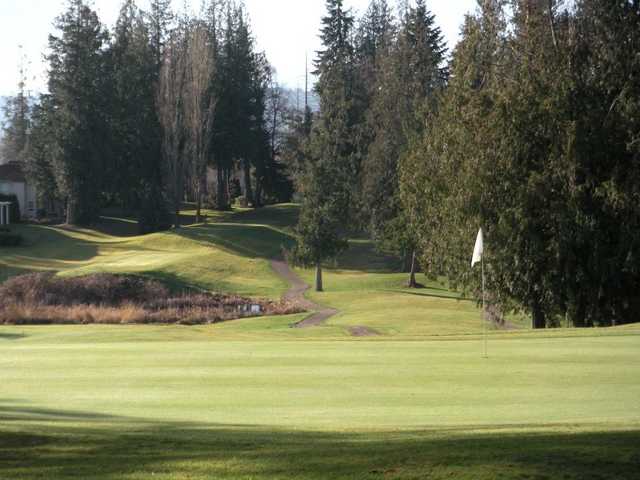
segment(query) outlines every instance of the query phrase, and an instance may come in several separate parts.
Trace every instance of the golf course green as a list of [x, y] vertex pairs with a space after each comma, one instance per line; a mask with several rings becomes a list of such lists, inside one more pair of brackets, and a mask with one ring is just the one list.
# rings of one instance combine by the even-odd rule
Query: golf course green
[[[516, 317], [505, 330], [491, 326], [488, 336], [488, 358], [482, 358], [482, 327], [477, 304], [433, 281], [417, 292], [405, 289], [406, 275], [393, 272], [393, 264], [361, 239], [325, 274], [325, 293], [307, 293], [308, 299], [339, 311], [324, 323], [307, 328], [291, 328], [307, 314], [239, 320], [211, 326], [0, 326], [0, 479], [551, 479], [640, 479], [640, 324], [593, 330], [563, 329], [534, 332]], [[27, 225], [18, 228], [28, 241], [22, 248], [0, 250], [0, 276], [50, 269], [66, 276], [105, 272], [138, 274], [160, 279], [177, 289], [194, 288], [276, 299], [289, 288], [269, 263], [293, 242], [290, 235], [298, 208], [292, 204], [258, 211], [210, 212], [207, 224], [189, 225], [179, 231], [139, 237], [128, 231], [125, 220], [111, 219], [94, 231]], [[308, 284], [314, 272], [295, 270]]]

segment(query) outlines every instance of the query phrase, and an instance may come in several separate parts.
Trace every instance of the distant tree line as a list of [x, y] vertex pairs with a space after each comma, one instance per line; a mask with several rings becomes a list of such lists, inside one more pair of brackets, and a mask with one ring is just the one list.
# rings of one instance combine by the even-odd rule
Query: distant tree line
[[452, 286], [474, 294], [479, 291], [480, 273], [470, 269], [470, 256], [478, 227], [485, 229], [487, 277], [491, 303], [503, 312], [515, 310], [530, 312], [535, 329], [558, 325], [603, 326], [639, 321], [640, 315], [640, 0], [482, 0], [464, 22], [459, 43], [449, 57], [435, 18], [423, 0], [404, 2], [395, 10], [384, 0], [372, 0], [368, 10], [358, 19], [338, 0], [328, 0], [321, 34], [323, 46], [316, 59], [321, 110], [290, 145], [298, 166], [296, 182], [304, 196], [294, 260], [318, 270], [317, 289], [322, 289], [321, 266], [348, 248], [347, 236], [354, 231], [369, 232], [381, 250], [394, 252], [405, 258], [412, 287], [419, 267], [431, 278], [447, 277]]
[[[292, 115], [265, 55], [257, 50], [243, 5], [232, 0], [207, 0], [196, 17], [172, 11], [170, 0], [152, 0], [149, 11], [140, 10], [133, 0], [124, 0], [113, 32], [108, 32], [87, 0], [68, 0], [66, 10], [55, 21], [55, 32], [50, 36], [47, 57], [49, 67], [48, 92], [30, 106], [22, 82], [19, 94], [8, 104], [4, 142], [6, 158], [21, 161], [40, 194], [63, 202], [68, 224], [86, 225], [96, 221], [103, 207], [116, 206], [138, 218], [143, 233], [180, 225], [179, 209], [184, 200], [194, 201], [199, 222], [203, 205], [226, 210], [239, 194], [238, 181], [241, 177], [246, 203], [258, 207], [266, 203], [290, 200], [294, 188], [284, 171], [280, 149]], [[212, 180], [207, 171], [217, 173]]]

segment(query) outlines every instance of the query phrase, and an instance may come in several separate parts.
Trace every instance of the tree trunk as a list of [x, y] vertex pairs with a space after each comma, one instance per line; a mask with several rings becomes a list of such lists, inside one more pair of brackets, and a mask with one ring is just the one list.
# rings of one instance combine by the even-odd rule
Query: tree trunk
[[231, 171], [227, 170], [224, 175], [225, 179], [226, 199], [226, 208], [224, 209], [228, 210], [231, 209], [231, 204], [232, 196], [231, 191], [230, 176], [230, 172]]
[[321, 264], [318, 262], [316, 265], [316, 273], [315, 288], [317, 292], [323, 292], [322, 270]]
[[544, 312], [540, 306], [538, 301], [534, 301], [532, 309], [532, 329], [542, 329], [546, 328], [546, 320]]
[[409, 288], [417, 288], [416, 276], [417, 266], [416, 251], [415, 253], [415, 249], [412, 253], [411, 261], [410, 274], [408, 285]]
[[254, 196], [254, 208], [259, 208], [263, 206], [262, 197], [262, 184], [258, 178], [256, 178], [256, 184]]
[[174, 180], [175, 184], [174, 185], [173, 200], [174, 228], [179, 229], [181, 225], [180, 212], [182, 204], [182, 200], [184, 188], [184, 186], [182, 183], [183, 179], [176, 177]]
[[254, 205], [254, 201], [252, 188], [251, 181], [251, 173], [250, 164], [248, 160], [243, 161], [244, 179], [244, 184], [245, 196], [247, 205]]
[[227, 210], [228, 206], [226, 192], [226, 187], [223, 170], [218, 166], [217, 173], [217, 190], [216, 201], [218, 210]]
[[74, 220], [74, 206], [75, 202], [70, 197], [67, 198], [66, 207], [66, 224], [71, 225], [73, 224]]
[[202, 172], [196, 182], [196, 223], [198, 224], [202, 222], [202, 216], [201, 212], [202, 208], [202, 200], [206, 192], [206, 172], [203, 176]]
[[179, 229], [181, 225], [180, 212], [181, 202], [178, 196], [174, 201], [174, 229]]
[[556, 53], [558, 50], [558, 44], [556, 32], [554, 15], [553, 8], [553, 0], [548, 0], [548, 8], [549, 22], [551, 31], [552, 39]]
[[[73, 194], [68, 197], [67, 201], [66, 222], [68, 225], [83, 226], [89, 225], [96, 216], [97, 215], [90, 215], [86, 209], [90, 201], [87, 197], [83, 198], [81, 195]], [[93, 206], [90, 208], [98, 208]]]
[[575, 328], [584, 328], [587, 326], [586, 321], [586, 304], [585, 299], [581, 296], [578, 300], [576, 309], [573, 313], [572, 323]]
[[181, 225], [180, 222], [180, 214], [179, 209], [177, 209], [174, 214], [174, 229], [179, 229]]

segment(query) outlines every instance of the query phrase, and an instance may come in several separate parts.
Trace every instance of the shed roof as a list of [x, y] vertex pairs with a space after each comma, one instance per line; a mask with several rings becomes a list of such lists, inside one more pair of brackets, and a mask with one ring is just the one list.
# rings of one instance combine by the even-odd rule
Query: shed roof
[[0, 166], [0, 181], [4, 181], [20, 183], [25, 183], [26, 181], [24, 173], [21, 164], [17, 162], [10, 162]]

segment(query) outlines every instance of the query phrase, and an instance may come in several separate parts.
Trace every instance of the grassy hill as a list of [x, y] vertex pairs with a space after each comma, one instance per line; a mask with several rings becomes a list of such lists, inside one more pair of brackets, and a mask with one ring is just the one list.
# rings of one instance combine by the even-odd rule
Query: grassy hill
[[[209, 326], [86, 326], [0, 327], [0, 479], [60, 478], [129, 479], [421, 479], [636, 479], [640, 468], [640, 325], [594, 330], [495, 330], [490, 333], [488, 359], [481, 358], [480, 317], [475, 304], [435, 283], [420, 291], [404, 290], [405, 275], [392, 273], [390, 260], [375, 253], [369, 243], [359, 239], [333, 269], [326, 270], [326, 294], [309, 293], [315, 301], [341, 310], [327, 324], [307, 329], [290, 328], [305, 315], [250, 319]], [[129, 222], [112, 217], [93, 231], [21, 225], [28, 242], [24, 248], [0, 250], [0, 271], [7, 275], [36, 270], [53, 270], [67, 276], [100, 271], [135, 273], [163, 279], [178, 289], [189, 287], [276, 297], [287, 289], [268, 264], [288, 244], [297, 209], [291, 204], [259, 211], [209, 212], [209, 224], [187, 226], [180, 231], [138, 237]], [[375, 329], [380, 335], [355, 339], [349, 332], [356, 325]], [[310, 282], [313, 273], [298, 269], [299, 274]], [[193, 212], [184, 212], [187, 223]]]
[[[269, 260], [280, 256], [283, 247], [289, 248], [292, 244], [291, 232], [299, 211], [296, 205], [279, 205], [258, 211], [242, 210], [226, 213], [208, 211], [208, 224], [190, 225], [179, 230], [144, 236], [135, 236], [136, 223], [120, 218], [107, 217], [94, 230], [30, 225], [17, 226], [17, 230], [26, 238], [26, 245], [17, 249], [0, 248], [0, 279], [31, 271], [55, 271], [62, 275], [80, 275], [101, 272], [139, 274], [162, 280], [176, 289], [193, 288], [260, 297], [279, 298], [289, 287], [270, 269]], [[313, 336], [343, 336], [349, 327], [367, 326], [384, 335], [429, 335], [462, 334], [480, 331], [479, 315], [475, 304], [435, 284], [419, 292], [403, 289], [406, 275], [392, 273], [396, 260], [377, 253], [370, 241], [353, 240], [350, 248], [326, 274], [327, 293], [310, 295], [316, 302], [338, 308], [341, 313], [325, 325], [306, 334]], [[191, 222], [195, 212], [186, 209], [183, 213], [186, 224]], [[287, 327], [284, 331], [278, 331], [286, 336], [300, 336]], [[310, 283], [312, 273], [301, 270], [300, 274]], [[267, 334], [275, 335], [271, 328]]]
[[[296, 214], [294, 205], [271, 208], [265, 212], [265, 224], [254, 224], [251, 212], [215, 216], [210, 211], [210, 221], [216, 220], [215, 224], [187, 226], [179, 230], [144, 236], [134, 236], [135, 224], [125, 219], [107, 218], [96, 230], [28, 225], [17, 226], [16, 230], [26, 238], [25, 247], [0, 249], [0, 280], [21, 273], [33, 271], [56, 271], [63, 275], [81, 275], [100, 272], [139, 274], [162, 280], [175, 288], [195, 288], [262, 297], [277, 297], [288, 288], [269, 268], [268, 259], [277, 256], [282, 246], [290, 245], [291, 238], [277, 227], [283, 218]], [[188, 210], [185, 214], [186, 222], [190, 219]]]

